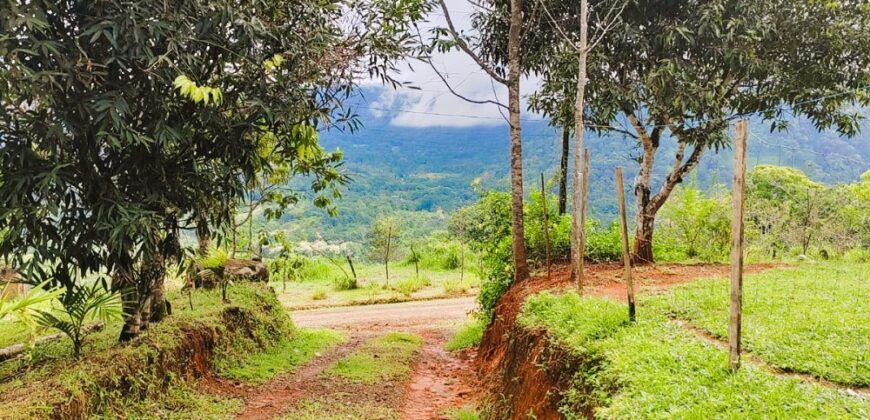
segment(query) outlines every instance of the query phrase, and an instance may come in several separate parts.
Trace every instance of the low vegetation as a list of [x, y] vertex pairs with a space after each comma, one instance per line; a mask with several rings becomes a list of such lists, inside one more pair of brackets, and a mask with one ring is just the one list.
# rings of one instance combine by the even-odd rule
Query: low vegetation
[[[283, 343], [294, 342], [299, 333], [272, 292], [261, 285], [241, 283], [229, 286], [229, 293], [233, 299], [233, 305], [224, 305], [220, 290], [199, 290], [192, 294], [193, 309], [185, 305], [177, 305], [173, 314], [163, 322], [152, 325], [147, 334], [128, 345], [118, 345], [116, 340], [122, 321], [111, 322], [102, 330], [92, 334], [84, 344], [83, 357], [71, 364], [72, 344], [67, 340], [57, 340], [39, 346], [34, 350], [31, 360], [17, 359], [0, 364], [0, 412], [17, 414], [24, 418], [105, 416], [112, 417], [143, 409], [139, 404], [169, 404], [164, 410], [181, 412], [192, 408], [181, 403], [199, 404], [210, 397], [180, 397], [199, 395], [189, 389], [189, 380], [213, 370], [219, 372], [259, 372], [265, 369], [243, 367], [253, 355], [255, 366], [260, 366], [267, 356], [256, 356], [274, 349]], [[171, 293], [170, 299], [181, 301], [179, 293]]]
[[422, 346], [422, 339], [414, 334], [397, 332], [393, 332], [370, 340], [354, 353], [338, 361], [332, 366], [326, 370], [326, 374], [337, 376], [351, 381], [371, 384], [376, 382], [406, 377], [410, 372], [410, 363], [415, 353]]
[[476, 317], [476, 318], [467, 322], [461, 326], [447, 342], [444, 347], [448, 351], [458, 351], [478, 346], [480, 343], [487, 324], [483, 319]]
[[[867, 280], [870, 264], [804, 264], [798, 269], [784, 268], [753, 275], [747, 278], [744, 285], [743, 324], [743, 344], [745, 348], [775, 366], [787, 371], [806, 373], [838, 383], [865, 387], [870, 385], [870, 286]], [[728, 280], [720, 279], [687, 284], [676, 288], [669, 294], [649, 299], [647, 303], [650, 308], [690, 322], [694, 326], [703, 329], [721, 339], [727, 340], [728, 300]]]
[[[748, 362], [735, 374], [727, 369], [727, 349], [707, 343], [693, 332], [670, 321], [664, 302], [685, 302], [689, 297], [686, 292], [705, 285], [701, 283], [679, 291], [642, 300], [636, 324], [629, 323], [624, 305], [603, 299], [577, 296], [574, 292], [558, 296], [546, 292], [528, 299], [518, 320], [526, 328], [546, 330], [557, 345], [567, 348], [582, 361], [571, 388], [566, 391], [562, 409], [569, 418], [582, 417], [583, 410], [592, 409], [598, 418], [693, 418], [702, 413], [715, 413], [724, 418], [862, 418], [870, 415], [870, 403], [863, 397], [803, 380], [781, 376]], [[770, 317], [748, 317], [744, 323], [757, 337], [763, 333], [773, 340], [783, 336], [772, 331], [791, 328], [788, 322], [780, 325], [781, 315]], [[834, 287], [838, 271], [826, 270], [823, 277], [816, 269], [809, 269], [802, 275], [816, 280], [817, 287]], [[851, 352], [866, 348], [865, 338], [849, 335], [853, 341], [838, 343], [841, 352]], [[747, 285], [784, 275], [780, 272], [747, 278]], [[845, 317], [860, 316], [868, 310], [860, 305], [846, 309]], [[840, 359], [840, 369], [857, 368], [854, 363]], [[748, 308], [755, 305], [752, 292], [746, 294]], [[812, 304], [810, 300], [798, 305], [808, 311]], [[809, 346], [803, 350], [809, 354], [815, 353]], [[806, 312], [805, 320], [811, 319], [810, 312]]]
[[299, 329], [295, 334], [269, 349], [253, 355], [242, 363], [222, 369], [218, 372], [222, 377], [244, 381], [253, 384], [261, 383], [271, 379], [281, 373], [292, 371], [298, 366], [307, 362], [320, 353], [328, 350], [344, 341], [345, 336], [335, 331], [324, 329]]

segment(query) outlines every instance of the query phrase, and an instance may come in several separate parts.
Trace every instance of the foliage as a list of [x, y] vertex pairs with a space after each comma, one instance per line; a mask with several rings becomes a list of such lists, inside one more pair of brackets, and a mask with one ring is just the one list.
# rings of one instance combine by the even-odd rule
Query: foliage
[[485, 330], [487, 326], [487, 322], [479, 317], [475, 317], [474, 319], [463, 324], [444, 345], [445, 350], [453, 352], [475, 347], [479, 345], [482, 339]]
[[326, 370], [327, 374], [338, 376], [351, 381], [370, 384], [407, 377], [410, 373], [410, 363], [416, 353], [422, 345], [422, 339], [418, 336], [413, 334], [400, 332], [392, 332], [382, 336], [369, 340], [360, 349], [340, 360]]
[[670, 199], [661, 210], [660, 219], [660, 238], [663, 236], [675, 239], [675, 243], [687, 259], [700, 259], [706, 261], [719, 261], [725, 259], [729, 250], [731, 227], [730, 212], [731, 197], [722, 186], [716, 186], [706, 193], [701, 190], [694, 181], [677, 187]]
[[[38, 323], [37, 321], [38, 307], [59, 297], [62, 293], [62, 289], [43, 289], [48, 283], [43, 283], [34, 287], [24, 295], [12, 300], [8, 300], [0, 297], [0, 322], [10, 316], [25, 328], [28, 347], [34, 347], [37, 332]], [[3, 296], [3, 290], [0, 290], [0, 296]], [[6, 288], [11, 284], [8, 282]]]
[[[69, 288], [92, 272], [113, 274], [117, 289], [126, 288], [145, 295], [158, 288], [151, 269], [181, 256], [176, 231], [204, 220], [218, 229], [230, 225], [234, 203], [245, 196], [255, 176], [269, 175], [282, 164], [307, 181], [315, 206], [327, 208], [340, 193], [340, 153], [320, 152], [314, 130], [357, 129], [360, 123], [345, 102], [353, 94], [359, 80], [374, 78], [394, 85], [395, 63], [412, 52], [410, 30], [428, 8], [426, 2], [361, 2], [345, 0], [261, 1], [198, 0], [174, 4], [146, 1], [78, 1], [3, 2], [0, 8], [0, 100], [4, 105], [0, 118], [0, 179], [13, 181], [0, 183], [0, 229], [9, 231], [0, 241], [0, 254], [11, 257], [31, 281], [49, 281]], [[132, 306], [128, 319], [143, 310]], [[270, 148], [269, 159], [259, 152]]]
[[65, 289], [58, 299], [62, 306], [61, 311], [38, 311], [37, 322], [42, 326], [60, 331], [70, 339], [73, 345], [73, 354], [75, 358], [80, 358], [82, 345], [87, 334], [86, 323], [92, 321], [100, 321], [104, 323], [120, 320], [122, 316], [121, 297], [119, 293], [107, 290], [101, 282], [95, 282], [90, 285], [77, 285], [70, 289]]
[[782, 256], [793, 250], [803, 255], [814, 249], [824, 258], [840, 255], [851, 249], [866, 248], [870, 243], [870, 229], [868, 225], [870, 210], [870, 201], [864, 193], [870, 184], [866, 181], [833, 187], [828, 187], [813, 181], [798, 169], [767, 165], [755, 167], [749, 174], [747, 185], [747, 236], [751, 249], [772, 257]]
[[[866, 349], [870, 347], [870, 324], [867, 319], [870, 312], [870, 286], [866, 282], [867, 264], [837, 264], [806, 265], [793, 269], [778, 269], [749, 276], [744, 284], [743, 321], [743, 342], [746, 349], [771, 364], [786, 371], [806, 373], [839, 383], [865, 387], [870, 385], [870, 361], [866, 356]], [[723, 280], [692, 283], [675, 288], [667, 297], [651, 298], [646, 304], [656, 310], [673, 314], [723, 339], [727, 339], [728, 299], [728, 282]]]
[[272, 276], [280, 278], [283, 286], [283, 290], [286, 291], [287, 281], [295, 281], [300, 280], [301, 272], [307, 261], [304, 257], [294, 252], [293, 247], [283, 232], [279, 232], [275, 235], [275, 239], [279, 244], [278, 252], [271, 260], [269, 264]]
[[[613, 20], [591, 23], [598, 31], [595, 48], [590, 49], [584, 119], [594, 131], [617, 132], [634, 139], [641, 149], [640, 164], [634, 187], [639, 219], [635, 237], [635, 260], [653, 261], [653, 236], [656, 214], [668, 200], [672, 190], [697, 167], [707, 149], [718, 151], [730, 145], [728, 130], [731, 120], [754, 114], [770, 124], [771, 130], [786, 129], [789, 116], [806, 116], [819, 130], [832, 128], [849, 137], [858, 133], [862, 116], [853, 111], [852, 105], [870, 105], [870, 95], [866, 95], [870, 54], [870, 35], [865, 29], [870, 10], [853, 2], [821, 2], [814, 0], [730, 0], [678, 2], [601, 0], [589, 2], [594, 16], [602, 19], [615, 9]], [[577, 85], [576, 34], [580, 33], [577, 1], [551, 0], [524, 4], [524, 16], [530, 22], [523, 34], [523, 66], [526, 72], [542, 75], [542, 86], [530, 99], [531, 108], [564, 125]], [[508, 60], [507, 44], [509, 0], [488, 0], [473, 14], [472, 27], [480, 35], [472, 40], [472, 47], [483, 51], [484, 59], [505, 66]], [[653, 185], [653, 169], [669, 139], [677, 144], [670, 171], [658, 185]], [[808, 53], [817, 59], [808, 62], [802, 58]]]
[[319, 353], [329, 349], [345, 341], [346, 337], [338, 332], [325, 329], [299, 329], [291, 336], [267, 350], [253, 355], [242, 363], [236, 366], [229, 367], [219, 372], [220, 376], [230, 379], [244, 381], [250, 384], [257, 384], [265, 382], [282, 373], [291, 371], [312, 359]]
[[[144, 401], [156, 402], [179, 386], [193, 386], [189, 373], [200, 367], [199, 362], [205, 362], [219, 371], [244, 364], [250, 357], [267, 350], [291, 337], [295, 330], [286, 311], [267, 287], [256, 283], [240, 283], [230, 287], [235, 300], [232, 306], [222, 305], [220, 291], [199, 289], [193, 291], [194, 311], [184, 304], [173, 307], [173, 316], [157, 324], [152, 324], [146, 335], [125, 345], [119, 345], [116, 340], [120, 322], [109, 322], [103, 330], [92, 334], [85, 345], [83, 356], [74, 363], [70, 363], [71, 343], [67, 340], [54, 341], [37, 346], [32, 363], [19, 360], [7, 361], [0, 366], [0, 412], [16, 414], [24, 418], [48, 418], [53, 409], [60, 417], [91, 416], [115, 418], [132, 414], [127, 409]], [[169, 299], [179, 299], [181, 291], [169, 291]], [[201, 354], [204, 359], [193, 359]]]
[[584, 409], [593, 407], [596, 418], [695, 418], [701, 413], [713, 413], [724, 418], [765, 417], [806, 418], [867, 416], [868, 407], [863, 398], [792, 378], [779, 377], [769, 371], [747, 363], [736, 373], [731, 373], [727, 366], [727, 350], [707, 344], [693, 333], [676, 325], [655, 308], [641, 306], [637, 323], [628, 323], [625, 306], [599, 298], [581, 298], [572, 292], [559, 296], [547, 294], [530, 297], [519, 318], [529, 328], [543, 328], [549, 332], [555, 343], [574, 353], [581, 361], [581, 367], [562, 401], [562, 414], [568, 418], [587, 418]]
[[[370, 260], [382, 262], [392, 260], [401, 246], [402, 227], [396, 218], [387, 216], [377, 219], [372, 226], [368, 236], [368, 247]], [[389, 247], [389, 255], [387, 252]]]

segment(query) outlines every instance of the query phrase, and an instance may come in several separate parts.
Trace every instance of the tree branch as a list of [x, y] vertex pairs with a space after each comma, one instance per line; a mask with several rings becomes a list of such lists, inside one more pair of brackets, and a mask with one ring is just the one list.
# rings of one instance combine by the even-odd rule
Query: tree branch
[[478, 66], [492, 78], [503, 85], [508, 85], [508, 80], [505, 78], [499, 75], [474, 52], [460, 35], [456, 29], [448, 10], [445, 0], [439, 0], [449, 31], [453, 37], [458, 47], [462, 50], [478, 64]]
[[703, 145], [695, 145], [691, 155], [684, 163], [682, 162], [687, 144], [684, 142], [680, 142], [678, 148], [675, 158], [675, 162], [673, 167], [658, 193], [651, 199], [651, 207], [657, 211], [665, 202], [677, 184], [682, 182], [684, 176], [693, 170], [699, 163], [705, 149]]

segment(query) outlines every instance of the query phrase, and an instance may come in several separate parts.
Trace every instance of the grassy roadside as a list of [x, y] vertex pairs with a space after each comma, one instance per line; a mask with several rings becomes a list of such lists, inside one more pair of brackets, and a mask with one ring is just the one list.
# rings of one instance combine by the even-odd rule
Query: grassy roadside
[[185, 417], [183, 413], [203, 413], [204, 418], [219, 418], [238, 408], [238, 402], [206, 396], [195, 391], [191, 380], [214, 368], [221, 371], [236, 372], [255, 371], [262, 376], [268, 374], [262, 369], [245, 368], [246, 363], [274, 350], [282, 343], [295, 342], [300, 334], [272, 292], [263, 285], [240, 283], [230, 288], [229, 294], [232, 304], [223, 305], [219, 291], [198, 290], [193, 295], [193, 310], [177, 292], [171, 295], [177, 303], [174, 313], [161, 323], [155, 324], [142, 337], [126, 345], [119, 345], [116, 340], [120, 325], [112, 324], [89, 337], [82, 359], [71, 364], [70, 345], [67, 340], [58, 340], [38, 347], [32, 360], [18, 359], [0, 364], [0, 413], [16, 413], [17, 418], [117, 416], [140, 412], [142, 418], [158, 412], [164, 417]]
[[[596, 406], [595, 415], [600, 418], [706, 418], [713, 413], [720, 418], [867, 418], [870, 414], [870, 401], [863, 397], [791, 378], [784, 378], [747, 363], [736, 375], [727, 370], [727, 351], [704, 342], [693, 333], [670, 323], [668, 316], [670, 312], [662, 302], [682, 302], [668, 294], [642, 299], [637, 324], [628, 324], [625, 306], [598, 298], [578, 297], [574, 292], [559, 296], [543, 293], [528, 299], [518, 320], [525, 328], [545, 328], [554, 340], [584, 360], [584, 367], [576, 374], [573, 387], [567, 391], [563, 409], [569, 417], [578, 415], [580, 407]], [[838, 271], [825, 271], [835, 276], [822, 276], [812, 269], [807, 269], [806, 278], [829, 284], [833, 288]], [[768, 329], [793, 328], [776, 317], [770, 319]], [[843, 347], [840, 352], [860, 351], [861, 339]], [[780, 280], [792, 270], [784, 270], [779, 273], [758, 275]], [[852, 307], [849, 314], [841, 314], [847, 319], [862, 308]], [[750, 318], [745, 321], [759, 323], [765, 318]], [[798, 351], [812, 352], [813, 348], [805, 347]], [[854, 365], [839, 366], [845, 371]], [[747, 301], [752, 302], [751, 294], [746, 294]], [[756, 282], [751, 277], [746, 284]]]

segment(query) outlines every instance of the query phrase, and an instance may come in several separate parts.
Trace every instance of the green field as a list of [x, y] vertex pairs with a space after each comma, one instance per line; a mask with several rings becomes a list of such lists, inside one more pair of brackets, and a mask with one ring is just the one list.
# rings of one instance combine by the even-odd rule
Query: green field
[[[557, 342], [573, 351], [584, 362], [564, 403], [566, 410], [576, 417], [580, 406], [594, 406], [598, 418], [709, 418], [713, 412], [716, 418], [867, 418], [870, 414], [870, 401], [864, 397], [809, 381], [782, 376], [748, 362], [734, 375], [727, 369], [727, 350], [705, 341], [694, 332], [671, 321], [672, 309], [692, 299], [687, 293], [708, 288], [723, 288], [720, 281], [702, 281], [665, 294], [641, 299], [637, 324], [629, 324], [625, 305], [597, 298], [579, 297], [573, 293], [558, 296], [546, 293], [529, 298], [521, 313], [520, 322], [528, 328], [545, 328]], [[867, 326], [866, 315], [870, 301], [853, 299], [867, 292], [868, 282], [849, 280], [866, 272], [866, 265], [808, 266], [790, 270], [780, 270], [747, 277], [746, 306], [748, 313], [757, 313], [744, 319], [750, 349], [781, 347], [778, 351], [757, 355], [773, 366], [781, 364], [785, 354], [801, 354], [800, 359], [820, 361], [806, 366], [808, 371], [821, 376], [830, 372], [847, 372], [857, 386], [867, 374], [867, 364], [850, 362], [848, 354], [861, 358], [866, 352], [867, 335], [859, 332]], [[727, 316], [719, 320], [712, 311], [728, 302], [725, 294], [706, 302], [695, 302], [711, 325], [724, 325]], [[855, 287], [846, 293], [820, 296], [818, 291], [838, 288], [841, 284]], [[834, 309], [821, 311], [813, 304], [826, 296]], [[792, 336], [806, 336], [808, 330], [816, 330], [817, 340], [788, 340]], [[855, 321], [856, 335], [847, 330], [848, 322], [834, 322], [840, 318]], [[822, 348], [818, 343], [839, 334], [844, 337]], [[789, 305], [774, 305], [766, 302], [784, 300], [787, 295], [795, 300]], [[783, 283], [788, 278], [795, 283], [795, 288], [771, 286]], [[831, 361], [824, 352], [846, 356]], [[827, 317], [831, 326], [821, 320], [810, 317]], [[578, 391], [592, 388], [592, 393]], [[796, 293], [803, 287], [805, 294]]]
[[353, 286], [351, 271], [345, 263], [341, 268], [325, 259], [316, 259], [308, 263], [301, 273], [298, 280], [285, 282], [273, 275], [271, 285], [276, 291], [281, 302], [290, 309], [406, 301], [471, 295], [475, 293], [480, 284], [480, 280], [476, 272], [469, 267], [463, 273], [458, 269], [435, 269], [421, 268], [418, 276], [413, 264], [401, 263], [390, 263], [390, 280], [387, 280], [383, 264], [363, 263], [356, 263], [357, 282]]
[[[870, 383], [870, 264], [827, 263], [823, 264], [804, 264], [799, 267], [773, 270], [746, 277], [744, 284], [743, 330], [743, 344], [745, 348], [775, 366], [785, 370], [814, 375], [834, 382], [867, 387]], [[688, 321], [720, 338], [727, 339], [729, 301], [727, 279], [694, 282], [676, 288], [669, 294], [646, 301], [651, 308]]]

